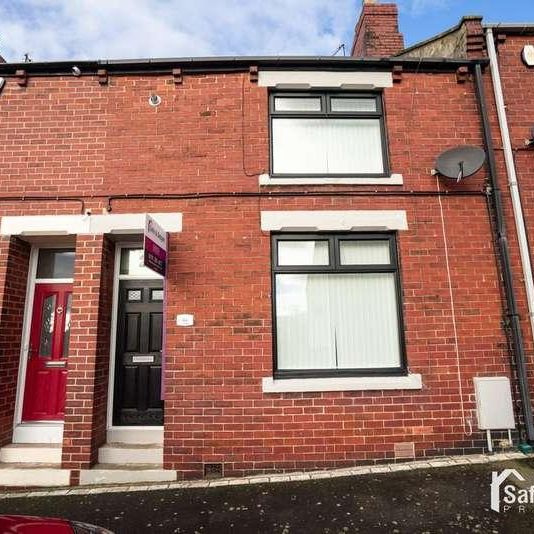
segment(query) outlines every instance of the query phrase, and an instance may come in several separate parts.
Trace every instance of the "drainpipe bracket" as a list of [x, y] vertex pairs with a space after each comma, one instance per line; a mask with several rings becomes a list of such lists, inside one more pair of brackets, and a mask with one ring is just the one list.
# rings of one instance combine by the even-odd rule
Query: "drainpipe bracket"
[[105, 69], [98, 69], [97, 72], [98, 83], [101, 85], [107, 85], [109, 80], [108, 73], [109, 72]]
[[464, 83], [467, 81], [469, 72], [468, 68], [465, 66], [460, 66], [456, 71], [456, 77], [457, 83]]

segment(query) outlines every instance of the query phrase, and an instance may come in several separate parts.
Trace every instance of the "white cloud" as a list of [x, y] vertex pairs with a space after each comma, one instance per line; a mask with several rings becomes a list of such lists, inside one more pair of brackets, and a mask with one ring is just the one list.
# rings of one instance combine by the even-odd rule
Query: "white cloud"
[[91, 59], [220, 55], [311, 55], [315, 54], [328, 55], [343, 41], [349, 49], [360, 4], [358, 0], [0, 0], [0, 54], [10, 61], [19, 61], [27, 51], [34, 60], [72, 59]]

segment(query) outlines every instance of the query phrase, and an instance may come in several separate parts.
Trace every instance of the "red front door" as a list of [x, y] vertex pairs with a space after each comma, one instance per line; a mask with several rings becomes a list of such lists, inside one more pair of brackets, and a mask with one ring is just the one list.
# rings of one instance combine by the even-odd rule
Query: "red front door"
[[72, 290], [72, 284], [58, 283], [44, 283], [35, 285], [35, 290], [26, 377], [22, 421], [51, 420], [62, 420], [64, 416], [65, 389], [67, 369], [66, 367], [69, 343]]

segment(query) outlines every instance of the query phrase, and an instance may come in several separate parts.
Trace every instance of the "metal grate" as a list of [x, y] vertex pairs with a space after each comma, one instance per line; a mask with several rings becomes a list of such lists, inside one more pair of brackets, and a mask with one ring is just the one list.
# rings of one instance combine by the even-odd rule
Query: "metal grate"
[[399, 442], [394, 444], [394, 458], [415, 458], [415, 449], [414, 442]]
[[223, 478], [223, 463], [205, 463], [204, 466], [204, 478], [211, 479]]

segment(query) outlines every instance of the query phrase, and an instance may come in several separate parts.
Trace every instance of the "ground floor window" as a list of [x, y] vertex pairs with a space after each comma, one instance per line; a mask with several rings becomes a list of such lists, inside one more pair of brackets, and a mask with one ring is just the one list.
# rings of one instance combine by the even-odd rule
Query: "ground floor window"
[[402, 313], [399, 295], [399, 277], [395, 235], [391, 234], [289, 234], [272, 235], [275, 336], [275, 374], [279, 377], [356, 375], [363, 374], [402, 374], [405, 369], [402, 336]]

